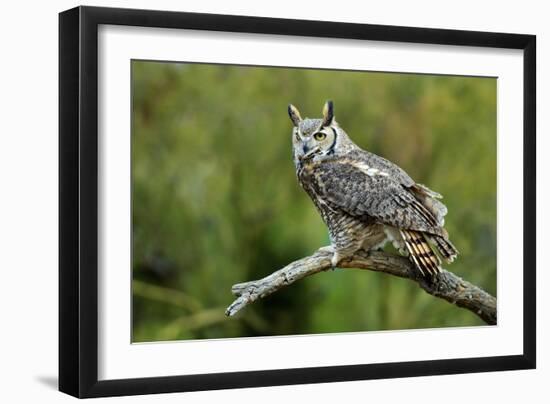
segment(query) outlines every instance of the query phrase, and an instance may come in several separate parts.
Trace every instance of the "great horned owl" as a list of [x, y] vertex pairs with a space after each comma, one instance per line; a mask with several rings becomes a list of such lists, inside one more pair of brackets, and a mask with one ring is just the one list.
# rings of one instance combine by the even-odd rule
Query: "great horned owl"
[[323, 119], [302, 119], [297, 108], [290, 104], [287, 111], [294, 125], [292, 136], [294, 160], [298, 181], [311, 198], [328, 228], [331, 241], [330, 249], [333, 253], [331, 261], [334, 268], [343, 259], [351, 256], [360, 249], [368, 251], [382, 247], [387, 241], [391, 241], [401, 254], [407, 255], [422, 276], [431, 277], [440, 272], [441, 258], [451, 263], [459, 252], [449, 240], [447, 232], [443, 227], [447, 208], [439, 200], [441, 195], [414, 181], [403, 169], [381, 157], [358, 147], [335, 121], [332, 102], [328, 100], [323, 109]]

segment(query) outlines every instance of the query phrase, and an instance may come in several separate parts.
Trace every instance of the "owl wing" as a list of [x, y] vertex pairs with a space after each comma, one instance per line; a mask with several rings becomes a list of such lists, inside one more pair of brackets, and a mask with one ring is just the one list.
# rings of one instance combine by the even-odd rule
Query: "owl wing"
[[368, 216], [374, 218], [379, 222], [403, 229], [426, 232], [436, 235], [445, 236], [445, 230], [439, 226], [438, 220], [434, 216], [414, 195], [408, 187], [402, 183], [402, 179], [382, 170], [368, 166], [364, 162], [347, 159], [343, 161], [328, 161], [319, 165], [312, 171], [313, 179], [318, 197], [326, 203], [330, 208], [342, 210], [348, 214], [357, 217], [363, 217]]
[[353, 158], [359, 161], [363, 161], [370, 166], [388, 174], [391, 179], [401, 184], [417, 198], [421, 203], [437, 220], [438, 226], [442, 227], [444, 224], [444, 217], [447, 213], [447, 209], [445, 205], [437, 199], [442, 199], [441, 195], [433, 191], [424, 185], [416, 183], [403, 169], [386, 159], [373, 153], [363, 150], [357, 150], [352, 152]]
[[349, 155], [354, 159], [360, 161], [364, 161], [370, 166], [388, 174], [393, 180], [407, 187], [411, 187], [415, 185], [415, 181], [400, 167], [388, 160], [376, 154], [363, 150], [355, 150]]

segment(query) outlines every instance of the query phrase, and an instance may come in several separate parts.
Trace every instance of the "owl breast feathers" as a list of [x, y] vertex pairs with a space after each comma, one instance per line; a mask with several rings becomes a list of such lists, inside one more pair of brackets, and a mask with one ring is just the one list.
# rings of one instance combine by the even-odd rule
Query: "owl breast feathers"
[[381, 157], [359, 148], [338, 125], [334, 119], [332, 102], [326, 102], [322, 119], [302, 119], [295, 107], [289, 106], [289, 114], [294, 124], [293, 137], [294, 160], [299, 181], [316, 206], [328, 228], [333, 252], [332, 262], [334, 267], [341, 260], [352, 255], [360, 249], [371, 250], [382, 246], [389, 240], [403, 254], [408, 256], [422, 276], [432, 277], [440, 271], [441, 258], [450, 263], [459, 253], [449, 240], [447, 232], [443, 227], [447, 208], [438, 200], [442, 197], [423, 185], [415, 183], [400, 167]]

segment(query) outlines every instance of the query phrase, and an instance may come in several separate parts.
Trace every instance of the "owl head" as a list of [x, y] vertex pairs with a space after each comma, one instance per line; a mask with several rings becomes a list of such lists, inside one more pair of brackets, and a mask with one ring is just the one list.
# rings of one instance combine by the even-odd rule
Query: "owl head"
[[288, 107], [288, 113], [291, 120], [294, 125], [292, 136], [294, 156], [297, 163], [306, 160], [320, 160], [331, 156], [336, 153], [340, 154], [349, 151], [354, 145], [346, 134], [335, 121], [333, 102], [329, 100], [325, 104], [322, 111], [322, 118], [318, 119], [302, 118], [297, 108], [291, 104]]

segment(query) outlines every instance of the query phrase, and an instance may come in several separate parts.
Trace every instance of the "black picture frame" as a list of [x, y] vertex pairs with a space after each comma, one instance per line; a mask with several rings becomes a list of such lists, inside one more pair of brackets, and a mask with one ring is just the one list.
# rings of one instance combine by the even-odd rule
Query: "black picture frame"
[[[313, 21], [128, 9], [77, 7], [59, 14], [59, 286], [59, 390], [77, 397], [95, 397], [313, 383], [494, 371], [536, 368], [536, 289], [535, 190], [536, 52], [536, 36], [528, 35]], [[524, 69], [523, 118], [524, 233], [523, 238], [524, 257], [523, 270], [523, 355], [490, 357], [289, 369], [98, 381], [98, 375], [98, 68], [98, 28], [100, 24], [318, 37], [448, 45], [458, 45], [488, 48], [506, 48], [523, 50]]]

